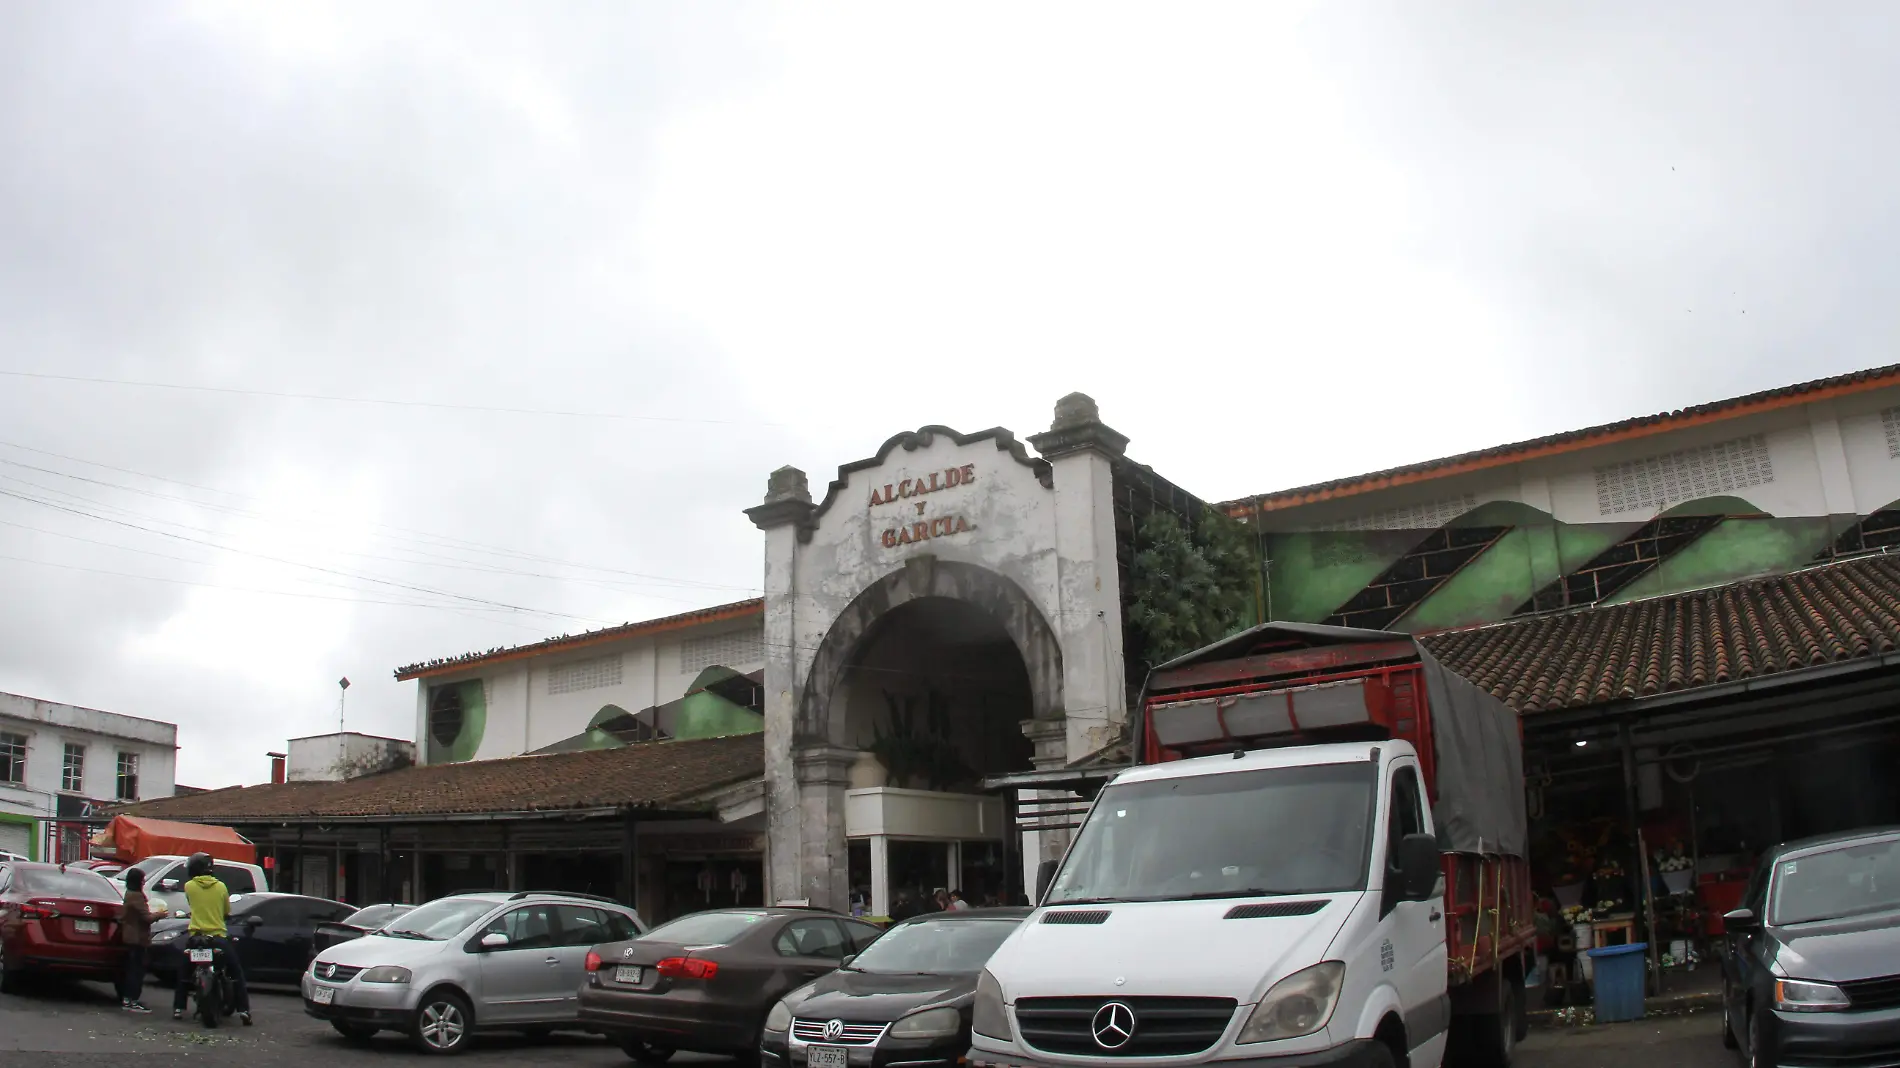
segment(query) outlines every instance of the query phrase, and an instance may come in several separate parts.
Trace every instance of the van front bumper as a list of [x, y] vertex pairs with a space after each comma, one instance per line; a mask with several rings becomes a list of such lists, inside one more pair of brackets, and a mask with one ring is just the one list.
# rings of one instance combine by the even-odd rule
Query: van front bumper
[[[1355, 1039], [1332, 1048], [1304, 1053], [1260, 1057], [1216, 1058], [1203, 1061], [1183, 1061], [1195, 1068], [1355, 1068], [1376, 1063], [1373, 1058], [1378, 1043], [1371, 1039]], [[974, 1048], [966, 1055], [971, 1068], [1102, 1068], [1126, 1062], [1109, 1057], [1058, 1061]], [[1140, 1058], [1144, 1064], [1154, 1064], [1154, 1058]]]

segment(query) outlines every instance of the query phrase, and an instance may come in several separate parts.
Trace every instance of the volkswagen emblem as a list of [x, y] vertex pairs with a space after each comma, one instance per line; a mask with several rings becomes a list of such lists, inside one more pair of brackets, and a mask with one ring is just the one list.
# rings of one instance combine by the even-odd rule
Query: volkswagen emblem
[[334, 976], [336, 969], [335, 964], [325, 963], [319, 970], [322, 977], [326, 978], [330, 978]]
[[1133, 1011], [1127, 1004], [1117, 1001], [1111, 1001], [1100, 1007], [1091, 1020], [1091, 1033], [1097, 1045], [1105, 1050], [1117, 1050], [1128, 1044], [1134, 1036], [1136, 1023]]
[[836, 1041], [842, 1037], [845, 1026], [843, 1020], [833, 1019], [825, 1023], [823, 1030], [823, 1037], [828, 1041]]

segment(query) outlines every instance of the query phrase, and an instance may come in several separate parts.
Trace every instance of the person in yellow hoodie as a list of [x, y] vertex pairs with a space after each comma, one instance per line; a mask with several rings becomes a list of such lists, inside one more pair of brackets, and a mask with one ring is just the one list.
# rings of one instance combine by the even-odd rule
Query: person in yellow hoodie
[[[245, 978], [239, 956], [228, 935], [227, 924], [230, 896], [228, 889], [213, 873], [213, 859], [207, 854], [199, 851], [187, 860], [187, 879], [183, 889], [190, 915], [187, 936], [200, 936], [210, 940], [222, 951], [222, 961], [232, 979], [237, 1013], [245, 1026], [253, 1024]], [[181, 972], [174, 992], [173, 1019], [182, 1021], [191, 989], [188, 970]]]

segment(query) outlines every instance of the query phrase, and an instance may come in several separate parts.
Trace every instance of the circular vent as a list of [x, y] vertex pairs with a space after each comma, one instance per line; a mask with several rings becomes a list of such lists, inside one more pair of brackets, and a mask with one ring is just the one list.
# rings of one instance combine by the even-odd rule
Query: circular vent
[[454, 745], [461, 733], [464, 725], [464, 714], [459, 687], [449, 686], [438, 690], [433, 697], [429, 719], [429, 732], [432, 739], [443, 747]]

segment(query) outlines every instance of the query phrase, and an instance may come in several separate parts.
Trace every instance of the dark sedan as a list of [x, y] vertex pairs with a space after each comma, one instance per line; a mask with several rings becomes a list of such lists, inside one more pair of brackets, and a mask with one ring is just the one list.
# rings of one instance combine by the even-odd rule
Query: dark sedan
[[414, 905], [385, 903], [367, 906], [341, 919], [320, 924], [316, 928], [313, 935], [311, 958], [336, 945], [359, 938], [372, 931], [378, 930], [414, 909]]
[[[248, 982], [297, 984], [309, 962], [315, 931], [319, 925], [351, 915], [353, 906], [326, 899], [289, 894], [258, 893], [232, 896], [227, 926]], [[182, 952], [189, 920], [179, 916], [154, 923], [148, 967], [162, 983], [174, 983], [184, 967]]]
[[839, 969], [789, 994], [767, 1017], [761, 1043], [762, 1061], [770, 1068], [846, 1068], [850, 1066], [886, 1066], [901, 1062], [907, 1068], [955, 1068], [970, 1046], [970, 1015], [978, 977], [992, 954], [1031, 911], [1025, 907], [935, 913], [901, 923]]
[[1900, 828], [1791, 842], [1765, 854], [1744, 894], [1741, 907], [1725, 916], [1728, 943], [1724, 955], [1724, 1041], [1745, 1051], [1753, 1068], [1768, 1068], [1780, 1064], [1900, 1065]]
[[714, 909], [673, 920], [634, 940], [597, 946], [586, 958], [587, 979], [579, 994], [579, 1017], [584, 1028], [613, 1037], [633, 1059], [654, 1064], [665, 1060], [676, 1050], [751, 1056], [757, 1051], [768, 1012], [789, 992], [837, 968], [844, 959], [870, 946], [882, 933], [880, 928], [845, 917], [807, 908]]

